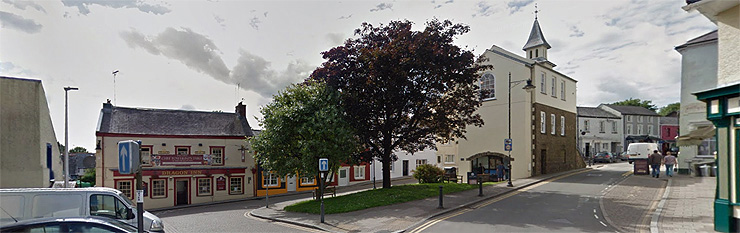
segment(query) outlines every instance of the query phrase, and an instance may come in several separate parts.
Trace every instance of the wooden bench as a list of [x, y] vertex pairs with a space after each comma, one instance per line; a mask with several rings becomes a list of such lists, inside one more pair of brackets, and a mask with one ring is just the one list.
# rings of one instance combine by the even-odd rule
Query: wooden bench
[[[336, 197], [336, 186], [327, 186], [329, 187], [325, 187], [323, 195], [325, 196], [330, 195], [333, 197]], [[314, 189], [312, 194], [314, 199], [317, 199], [319, 188], [315, 188], [317, 189]]]
[[461, 183], [462, 181], [462, 175], [446, 174], [445, 174], [443, 178], [444, 181], [449, 183], [452, 182], [457, 183]]

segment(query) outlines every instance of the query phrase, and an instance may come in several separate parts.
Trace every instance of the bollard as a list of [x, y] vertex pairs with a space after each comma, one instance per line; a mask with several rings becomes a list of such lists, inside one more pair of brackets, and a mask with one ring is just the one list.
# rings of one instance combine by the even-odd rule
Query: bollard
[[440, 185], [439, 188], [439, 204], [438, 209], [442, 209], [444, 208], [443, 205], [443, 186]]
[[477, 181], [478, 179], [479, 189], [479, 195], [477, 195], [482, 197], [483, 196], [482, 181], [480, 176], [478, 176]]

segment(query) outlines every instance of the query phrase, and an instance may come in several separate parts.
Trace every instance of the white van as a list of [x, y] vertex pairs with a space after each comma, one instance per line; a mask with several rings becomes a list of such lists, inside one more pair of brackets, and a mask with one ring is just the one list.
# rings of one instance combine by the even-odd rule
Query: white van
[[[78, 217], [99, 216], [108, 217], [137, 226], [136, 212], [137, 212], [135, 204], [118, 190], [105, 187], [93, 187], [89, 188], [24, 188], [0, 189], [0, 226], [28, 219], [51, 217]], [[164, 232], [164, 227], [161, 219], [145, 210], [144, 215], [144, 230], [152, 232]]]
[[656, 150], [658, 150], [658, 144], [656, 143], [630, 143], [628, 146], [627, 152], [626, 154], [628, 158], [629, 163], [631, 163], [636, 159], [648, 159], [648, 156], [654, 152]]

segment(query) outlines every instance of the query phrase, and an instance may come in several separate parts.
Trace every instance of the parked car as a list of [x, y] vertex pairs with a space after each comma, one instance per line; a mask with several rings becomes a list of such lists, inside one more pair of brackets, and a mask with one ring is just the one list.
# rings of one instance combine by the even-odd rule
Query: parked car
[[0, 232], [97, 232], [103, 233], [108, 232], [124, 232], [129, 233], [137, 232], [137, 228], [133, 226], [115, 219], [102, 217], [71, 217], [67, 218], [38, 218], [25, 220], [4, 226], [0, 228]]
[[612, 153], [608, 152], [598, 152], [594, 157], [594, 162], [605, 162], [607, 163], [616, 162], [616, 158]]
[[[54, 217], [58, 218], [73, 217], [106, 217], [133, 225], [138, 224], [136, 205], [128, 197], [118, 190], [105, 187], [91, 187], [89, 188], [16, 188], [0, 189], [0, 226], [10, 223], [37, 218], [47, 218]], [[145, 210], [143, 216], [144, 230], [154, 232], [164, 232], [164, 227], [161, 219]]]
[[627, 151], [623, 151], [625, 152], [621, 152], [619, 156], [619, 159], [622, 161], [627, 161], [628, 159]]

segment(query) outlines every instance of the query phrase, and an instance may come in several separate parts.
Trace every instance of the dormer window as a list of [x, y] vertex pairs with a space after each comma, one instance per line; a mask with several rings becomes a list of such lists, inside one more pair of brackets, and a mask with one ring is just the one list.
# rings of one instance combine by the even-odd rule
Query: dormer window
[[485, 100], [486, 99], [495, 99], [495, 77], [490, 73], [485, 73], [481, 78], [481, 99]]

